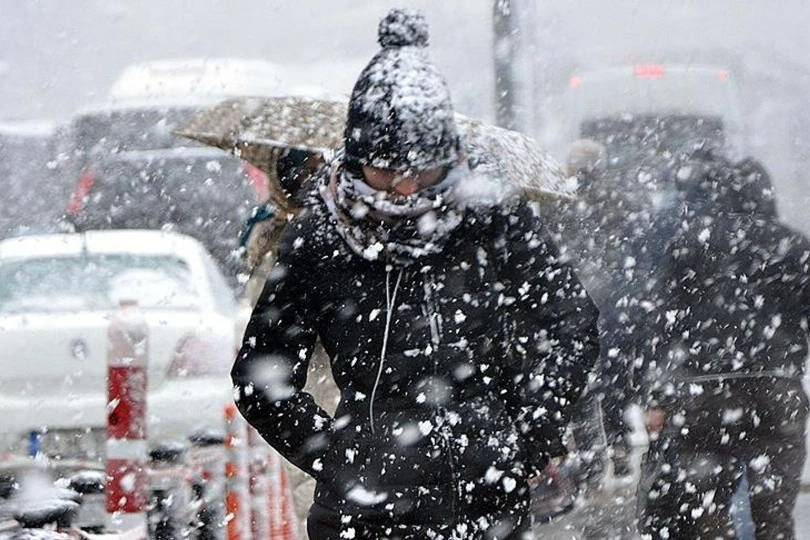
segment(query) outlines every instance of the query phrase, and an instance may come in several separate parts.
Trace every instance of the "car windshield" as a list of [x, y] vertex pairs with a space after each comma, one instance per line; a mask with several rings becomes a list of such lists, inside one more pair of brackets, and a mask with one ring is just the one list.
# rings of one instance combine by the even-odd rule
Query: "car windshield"
[[122, 254], [91, 254], [81, 257], [68, 257], [58, 256], [10, 260], [0, 263], [0, 313], [48, 313], [83, 310], [113, 310], [121, 300], [135, 299], [141, 307], [148, 309], [190, 309], [199, 307], [201, 300], [199, 293], [192, 288], [190, 270], [185, 262], [173, 256]]

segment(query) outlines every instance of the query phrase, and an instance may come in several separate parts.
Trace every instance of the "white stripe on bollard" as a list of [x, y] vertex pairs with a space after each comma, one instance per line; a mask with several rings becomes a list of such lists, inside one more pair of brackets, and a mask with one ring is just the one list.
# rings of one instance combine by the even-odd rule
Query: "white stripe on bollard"
[[143, 440], [113, 439], [106, 440], [106, 455], [108, 459], [133, 460], [146, 460], [148, 455], [148, 445], [147, 441]]
[[112, 515], [113, 522], [127, 523], [126, 527], [146, 525], [147, 487], [148, 483], [147, 468], [148, 463], [146, 417], [148, 348], [148, 327], [142, 312], [134, 301], [122, 300], [119, 309], [112, 315], [107, 332], [107, 365], [108, 369], [107, 386], [108, 399], [107, 412], [106, 511]]

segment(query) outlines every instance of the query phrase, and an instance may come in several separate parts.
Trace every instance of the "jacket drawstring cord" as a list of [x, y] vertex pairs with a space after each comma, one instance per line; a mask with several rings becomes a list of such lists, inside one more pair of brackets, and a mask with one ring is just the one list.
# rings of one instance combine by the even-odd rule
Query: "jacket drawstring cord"
[[390, 280], [391, 266], [386, 269], [386, 320], [378, 370], [373, 388], [371, 393], [369, 407], [369, 416], [371, 433], [375, 435], [375, 429], [373, 409], [376, 393], [384, 367], [391, 322], [397, 294], [403, 273], [403, 269], [400, 267], [392, 294], [390, 287]]
[[[437, 288], [435, 276], [432, 272], [428, 272], [423, 286], [425, 305], [425, 311], [428, 318], [431, 336], [432, 350], [434, 361], [434, 376], [438, 376], [438, 358], [436, 352], [443, 339], [443, 322], [434, 293]], [[449, 423], [447, 411], [444, 406], [438, 406], [437, 431], [446, 447], [451, 476], [454, 480], [454, 487], [455, 497], [450, 500], [452, 514], [456, 515], [457, 501], [462, 501], [465, 495], [460, 484], [456, 480], [456, 466], [452, 438], [452, 430]]]
[[433, 295], [433, 291], [436, 287], [435, 280], [432, 273], [428, 273], [423, 286], [424, 290], [424, 295], [431, 336], [431, 341], [434, 348], [438, 346], [441, 341], [441, 337], [443, 332], [442, 325], [442, 320], [435, 299]]

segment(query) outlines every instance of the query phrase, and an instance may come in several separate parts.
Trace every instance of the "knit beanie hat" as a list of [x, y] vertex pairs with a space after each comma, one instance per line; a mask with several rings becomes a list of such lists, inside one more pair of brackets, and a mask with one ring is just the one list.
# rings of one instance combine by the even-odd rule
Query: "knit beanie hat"
[[411, 9], [393, 9], [379, 24], [378, 41], [382, 48], [362, 71], [355, 85], [350, 100], [345, 135], [345, 156], [349, 163], [384, 169], [420, 171], [450, 165], [458, 160], [458, 141], [451, 98], [446, 82], [427, 54], [428, 26], [422, 12]]

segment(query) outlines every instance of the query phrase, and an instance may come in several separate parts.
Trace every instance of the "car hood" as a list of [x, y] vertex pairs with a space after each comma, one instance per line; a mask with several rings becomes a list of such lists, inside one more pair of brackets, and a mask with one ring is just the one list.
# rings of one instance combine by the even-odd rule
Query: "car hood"
[[[66, 399], [80, 399], [85, 396], [106, 393], [107, 361], [107, 332], [111, 316], [110, 312], [89, 311], [66, 314], [17, 314], [0, 316], [0, 395], [37, 397], [44, 394], [50, 398], [61, 395]], [[209, 342], [220, 344], [222, 362], [229, 363], [232, 359], [235, 343], [233, 319], [214, 312], [163, 311], [155, 310], [144, 313], [148, 327], [148, 382], [150, 392], [160, 388], [166, 379], [168, 371], [180, 342], [191, 336], [204, 336]]]

